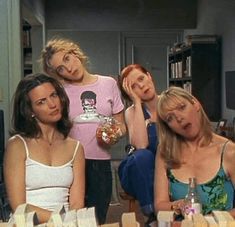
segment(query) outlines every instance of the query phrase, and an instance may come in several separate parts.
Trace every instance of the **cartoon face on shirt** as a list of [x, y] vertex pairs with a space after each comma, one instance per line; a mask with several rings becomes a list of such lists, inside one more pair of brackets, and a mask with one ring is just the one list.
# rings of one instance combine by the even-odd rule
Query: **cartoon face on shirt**
[[100, 121], [102, 117], [98, 112], [97, 114], [96, 103], [96, 94], [92, 91], [84, 91], [81, 95], [80, 97], [82, 106], [84, 112], [76, 117], [75, 117], [73, 121], [76, 123], [89, 122], [100, 122]]
[[82, 93], [80, 99], [81, 97], [82, 102], [82, 106], [84, 111], [84, 113], [96, 113], [96, 94], [94, 92], [90, 91], [86, 91]]
[[84, 113], [95, 113], [96, 111], [95, 101], [92, 99], [85, 99], [82, 101], [82, 105], [83, 107]]

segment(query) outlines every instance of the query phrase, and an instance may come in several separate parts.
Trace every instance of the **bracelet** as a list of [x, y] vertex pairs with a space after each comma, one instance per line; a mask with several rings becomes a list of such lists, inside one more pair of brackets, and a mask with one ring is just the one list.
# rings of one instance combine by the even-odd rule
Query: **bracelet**
[[125, 151], [128, 155], [129, 156], [134, 153], [134, 152], [136, 149], [133, 145], [129, 144], [127, 146], [126, 144]]

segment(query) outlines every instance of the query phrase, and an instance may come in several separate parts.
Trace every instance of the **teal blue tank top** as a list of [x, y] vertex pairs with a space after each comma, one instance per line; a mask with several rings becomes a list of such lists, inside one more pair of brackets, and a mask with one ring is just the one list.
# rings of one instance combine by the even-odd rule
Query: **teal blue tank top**
[[[228, 141], [226, 141], [222, 148], [221, 155], [221, 159], [220, 168], [215, 177], [206, 183], [197, 185], [197, 190], [202, 204], [202, 208], [203, 214], [208, 214], [212, 212], [210, 211], [217, 210], [229, 210], [233, 208], [234, 193], [234, 189], [233, 185], [231, 181], [225, 172], [223, 168], [223, 156], [225, 149], [226, 145]], [[188, 188], [188, 184], [181, 182], [175, 178], [170, 169], [168, 168], [167, 173], [170, 189], [170, 197], [171, 201], [173, 201], [185, 198]]]

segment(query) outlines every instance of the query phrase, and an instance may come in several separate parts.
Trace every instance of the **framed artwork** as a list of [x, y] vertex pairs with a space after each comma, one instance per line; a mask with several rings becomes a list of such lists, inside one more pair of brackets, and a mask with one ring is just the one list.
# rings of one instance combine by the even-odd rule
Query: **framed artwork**
[[222, 127], [225, 127], [227, 122], [227, 119], [220, 119], [217, 124], [216, 128], [216, 132], [220, 132]]

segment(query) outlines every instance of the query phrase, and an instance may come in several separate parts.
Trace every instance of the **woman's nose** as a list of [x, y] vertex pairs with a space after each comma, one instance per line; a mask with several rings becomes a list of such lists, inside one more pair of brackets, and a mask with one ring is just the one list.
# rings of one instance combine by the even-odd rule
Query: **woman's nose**
[[57, 105], [56, 104], [51, 98], [50, 100], [49, 98], [48, 103], [49, 108], [53, 108]]
[[175, 117], [178, 123], [179, 121], [181, 123], [183, 119], [181, 115], [176, 115]]
[[140, 82], [139, 83], [138, 85], [141, 90], [144, 86], [144, 84]]
[[67, 64], [66, 67], [67, 71], [70, 72], [71, 72], [72, 68], [73, 67], [69, 64]]

